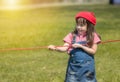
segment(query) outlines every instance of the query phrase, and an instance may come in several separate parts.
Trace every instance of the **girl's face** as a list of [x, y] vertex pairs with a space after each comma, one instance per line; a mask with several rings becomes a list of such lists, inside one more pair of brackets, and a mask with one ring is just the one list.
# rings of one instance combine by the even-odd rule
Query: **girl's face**
[[87, 29], [87, 23], [86, 19], [82, 18], [78, 18], [76, 22], [77, 23], [76, 28], [78, 32], [78, 34], [82, 34], [86, 33]]
[[77, 28], [78, 34], [82, 34], [86, 33], [87, 29], [87, 24], [83, 26], [77, 25], [76, 30]]

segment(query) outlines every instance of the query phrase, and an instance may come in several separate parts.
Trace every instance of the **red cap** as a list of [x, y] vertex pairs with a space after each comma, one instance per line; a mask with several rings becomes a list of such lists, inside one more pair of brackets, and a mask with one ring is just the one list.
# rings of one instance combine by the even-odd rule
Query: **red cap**
[[82, 11], [82, 12], [77, 13], [75, 17], [75, 19], [80, 18], [80, 17], [84, 18], [93, 24], [96, 25], [96, 20], [95, 16], [93, 12], [86, 11]]

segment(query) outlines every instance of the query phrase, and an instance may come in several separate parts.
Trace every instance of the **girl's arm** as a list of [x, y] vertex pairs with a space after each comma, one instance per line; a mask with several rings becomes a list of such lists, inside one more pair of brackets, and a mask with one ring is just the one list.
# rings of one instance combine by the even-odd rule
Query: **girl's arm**
[[91, 48], [86, 46], [84, 46], [80, 44], [78, 44], [76, 43], [71, 46], [74, 48], [81, 48], [85, 51], [90, 54], [95, 54], [97, 50], [97, 44], [93, 44]]
[[69, 44], [67, 43], [63, 43], [65, 44], [61, 47], [57, 47], [53, 45], [49, 45], [48, 48], [48, 49], [53, 50], [59, 51], [62, 52], [68, 51], [66, 50], [69, 48]]

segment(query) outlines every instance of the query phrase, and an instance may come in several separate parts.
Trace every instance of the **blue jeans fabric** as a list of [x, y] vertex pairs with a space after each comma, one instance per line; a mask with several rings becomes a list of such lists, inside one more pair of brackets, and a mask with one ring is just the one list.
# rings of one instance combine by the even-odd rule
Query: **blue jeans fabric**
[[77, 49], [73, 49], [70, 53], [70, 57], [68, 63], [66, 74], [65, 82], [98, 82], [96, 81], [95, 72], [94, 61], [94, 57], [91, 55], [85, 52], [84, 50], [76, 48]]

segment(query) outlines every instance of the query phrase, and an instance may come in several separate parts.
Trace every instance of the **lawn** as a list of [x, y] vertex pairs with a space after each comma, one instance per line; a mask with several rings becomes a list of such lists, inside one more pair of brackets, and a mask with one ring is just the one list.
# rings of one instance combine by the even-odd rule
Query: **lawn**
[[[93, 11], [96, 15], [97, 19], [97, 24], [95, 28], [102, 38], [102, 41], [120, 39], [120, 7], [119, 5], [114, 6], [110, 5], [73, 5], [71, 6], [52, 7], [46, 8], [31, 9], [25, 10], [16, 10], [6, 11], [0, 10], [0, 49], [13, 48], [25, 48], [43, 46], [47, 46], [50, 44], [58, 45], [62, 45], [63, 43], [62, 39], [64, 38], [66, 34], [67, 34], [73, 30], [75, 25], [75, 21], [74, 18], [76, 13], [83, 10]], [[0, 82], [63, 82], [64, 80], [67, 63], [67, 61], [69, 57], [66, 53], [62, 53], [50, 51], [47, 49], [37, 49], [37, 50], [9, 51], [1, 52], [0, 50]], [[120, 42], [113, 42], [115, 43], [100, 44], [98, 50], [98, 51], [95, 56], [97, 78], [98, 82], [120, 82], [120, 50], [119, 52], [120, 46]]]

